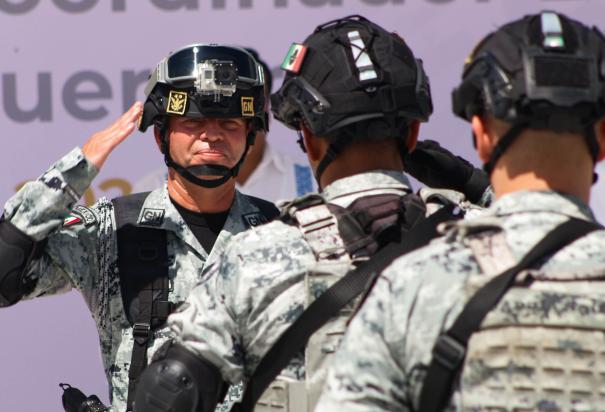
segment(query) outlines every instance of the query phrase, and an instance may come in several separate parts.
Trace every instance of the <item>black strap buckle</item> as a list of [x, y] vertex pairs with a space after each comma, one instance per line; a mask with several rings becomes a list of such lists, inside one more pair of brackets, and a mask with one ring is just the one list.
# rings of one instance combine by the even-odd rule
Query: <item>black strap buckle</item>
[[446, 334], [440, 335], [433, 349], [433, 357], [437, 363], [450, 371], [454, 371], [458, 369], [465, 357], [466, 353], [466, 347], [450, 336]]
[[133, 336], [135, 339], [140, 338], [148, 338], [150, 335], [151, 331], [151, 327], [149, 323], [135, 323], [133, 327]]

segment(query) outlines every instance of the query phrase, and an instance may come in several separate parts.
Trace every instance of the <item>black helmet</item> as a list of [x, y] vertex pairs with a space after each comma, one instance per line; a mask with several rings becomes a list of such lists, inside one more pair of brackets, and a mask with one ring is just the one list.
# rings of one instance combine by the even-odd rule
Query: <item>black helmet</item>
[[314, 135], [330, 139], [330, 149], [318, 166], [316, 176], [318, 180], [325, 168], [342, 149], [346, 145], [357, 139], [397, 137], [403, 152], [410, 120], [426, 121], [433, 111], [428, 78], [423, 69], [421, 60], [416, 59], [402, 38], [360, 16], [351, 16], [319, 25], [303, 44], [293, 44], [281, 67], [287, 72], [280, 90], [271, 96], [271, 108], [275, 118], [291, 129], [299, 130], [301, 120]]
[[[251, 54], [244, 49], [231, 46], [211, 44], [193, 44], [175, 51], [161, 61], [151, 75], [145, 90], [146, 99], [138, 130], [144, 131], [153, 124], [161, 128], [162, 150], [166, 163], [189, 181], [204, 187], [216, 187], [236, 176], [249, 148], [253, 143], [257, 131], [266, 129], [266, 122], [263, 69]], [[233, 168], [220, 165], [210, 165], [194, 166], [187, 169], [175, 163], [171, 158], [168, 147], [166, 115], [196, 118], [210, 117], [233, 118], [249, 118], [251, 122], [251, 131], [247, 136], [245, 153]], [[201, 179], [194, 175], [221, 175], [219, 179]]]
[[512, 124], [511, 129], [499, 140], [488, 163], [483, 166], [490, 174], [498, 159], [515, 138], [526, 128], [549, 129], [558, 132], [582, 133], [585, 137], [594, 160], [599, 150], [593, 127], [595, 123], [605, 112], [605, 39], [598, 29], [590, 28], [561, 14], [546, 11], [536, 15], [530, 15], [506, 25], [486, 37], [478, 44], [465, 65], [462, 82], [452, 93], [454, 113], [468, 121], [473, 116], [488, 112], [496, 118]]

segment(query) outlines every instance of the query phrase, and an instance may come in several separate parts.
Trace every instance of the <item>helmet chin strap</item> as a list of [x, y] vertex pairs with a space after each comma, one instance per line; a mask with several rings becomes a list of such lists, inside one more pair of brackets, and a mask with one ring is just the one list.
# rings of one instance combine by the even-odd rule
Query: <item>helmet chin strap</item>
[[[213, 164], [191, 166], [186, 168], [180, 165], [173, 160], [170, 155], [168, 139], [166, 135], [166, 128], [163, 124], [160, 129], [162, 151], [164, 155], [164, 160], [166, 165], [174, 169], [177, 173], [190, 182], [198, 186], [209, 188], [215, 188], [224, 184], [232, 178], [237, 176], [240, 168], [244, 161], [250, 147], [254, 142], [256, 131], [252, 131], [247, 134], [245, 150], [241, 157], [234, 167], [230, 168], [222, 165], [211, 165]], [[222, 176], [215, 179], [208, 179], [200, 178], [196, 175], [217, 176]]]

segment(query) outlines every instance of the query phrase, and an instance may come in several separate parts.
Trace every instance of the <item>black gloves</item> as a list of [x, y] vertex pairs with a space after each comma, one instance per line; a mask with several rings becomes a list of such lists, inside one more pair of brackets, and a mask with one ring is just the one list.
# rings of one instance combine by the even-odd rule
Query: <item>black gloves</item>
[[404, 157], [404, 165], [405, 171], [429, 187], [450, 189], [462, 192], [470, 202], [475, 203], [480, 201], [485, 191], [490, 185], [489, 177], [483, 170], [476, 168], [466, 160], [452, 153], [440, 146], [438, 142], [430, 140], [418, 141], [415, 149]]

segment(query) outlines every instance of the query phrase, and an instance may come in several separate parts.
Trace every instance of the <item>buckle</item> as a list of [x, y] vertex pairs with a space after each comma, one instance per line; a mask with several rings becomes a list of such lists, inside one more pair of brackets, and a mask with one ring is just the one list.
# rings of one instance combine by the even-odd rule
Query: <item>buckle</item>
[[133, 327], [133, 337], [136, 338], [147, 338], [150, 336], [151, 328], [150, 324], [148, 323], [135, 323]]
[[466, 353], [466, 347], [450, 336], [446, 334], [441, 334], [437, 340], [432, 352], [434, 360], [449, 371], [454, 371], [459, 368], [465, 357]]

